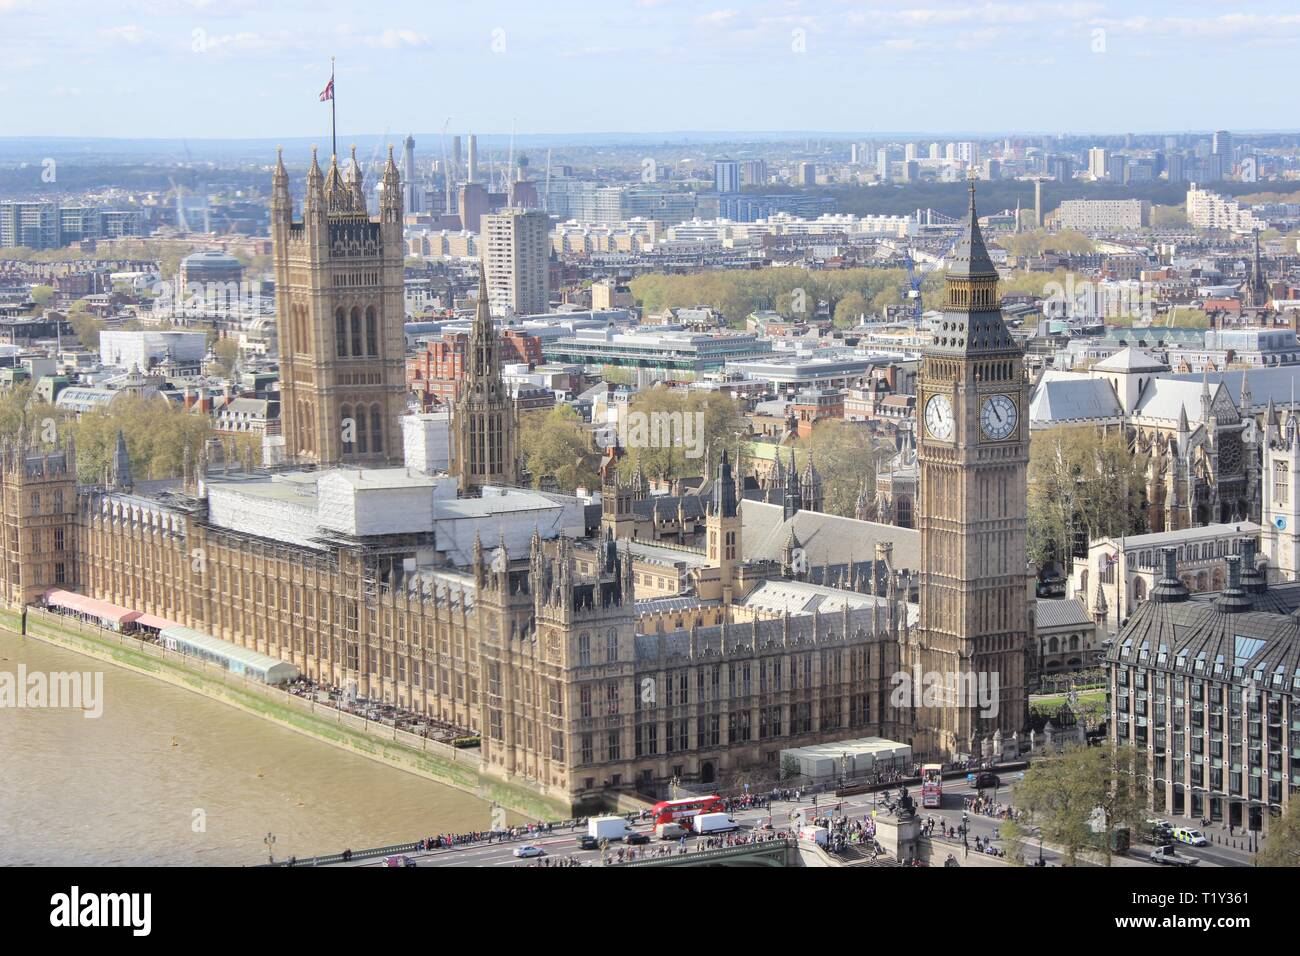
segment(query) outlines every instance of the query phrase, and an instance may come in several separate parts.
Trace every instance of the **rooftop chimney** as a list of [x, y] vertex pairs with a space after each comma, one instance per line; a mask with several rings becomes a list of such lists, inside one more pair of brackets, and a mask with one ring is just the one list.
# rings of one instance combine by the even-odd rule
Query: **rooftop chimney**
[[1241, 588], [1241, 557], [1237, 555], [1231, 555], [1226, 558], [1228, 565], [1228, 585], [1215, 602], [1216, 608], [1222, 613], [1239, 613], [1250, 610], [1252, 606], [1251, 597]]
[[1172, 547], [1161, 548], [1163, 574], [1152, 590], [1149, 599], [1158, 603], [1170, 603], [1186, 601], [1190, 599], [1190, 593], [1177, 574], [1177, 549]]
[[1253, 539], [1245, 539], [1242, 544], [1241, 555], [1242, 565], [1241, 586], [1244, 591], [1250, 594], [1264, 593], [1267, 589], [1267, 583], [1265, 575], [1260, 572], [1256, 563], [1257, 549], [1257, 542]]

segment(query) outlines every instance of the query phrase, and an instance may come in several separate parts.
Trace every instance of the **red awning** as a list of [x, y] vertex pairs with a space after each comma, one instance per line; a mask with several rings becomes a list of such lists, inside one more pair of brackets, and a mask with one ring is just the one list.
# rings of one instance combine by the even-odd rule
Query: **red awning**
[[161, 630], [165, 628], [180, 626], [177, 622], [146, 613], [142, 613], [133, 620], [135, 624]]
[[106, 602], [65, 590], [53, 589], [45, 594], [46, 604], [71, 610], [120, 625], [134, 621], [141, 616], [139, 612], [131, 610]]

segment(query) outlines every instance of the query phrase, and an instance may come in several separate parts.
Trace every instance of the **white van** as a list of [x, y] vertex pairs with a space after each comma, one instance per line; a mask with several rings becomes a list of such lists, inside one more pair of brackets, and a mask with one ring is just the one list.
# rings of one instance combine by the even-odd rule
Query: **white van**
[[724, 812], [698, 814], [694, 819], [693, 823], [696, 833], [700, 835], [729, 831], [737, 829], [737, 824], [731, 816]]

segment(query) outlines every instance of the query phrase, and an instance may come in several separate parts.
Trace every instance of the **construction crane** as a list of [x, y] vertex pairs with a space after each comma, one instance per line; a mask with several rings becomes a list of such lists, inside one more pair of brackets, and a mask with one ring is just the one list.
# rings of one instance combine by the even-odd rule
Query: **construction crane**
[[914, 258], [910, 244], [904, 251], [904, 261], [908, 278], [909, 287], [905, 297], [908, 301], [908, 313], [911, 317], [915, 328], [920, 328], [923, 311], [921, 288], [927, 275], [949, 256], [961, 239], [960, 234], [951, 241], [940, 255], [932, 260], [918, 265]]
[[542, 200], [542, 210], [549, 213], [548, 203], [549, 205], [549, 191], [551, 176], [551, 166], [552, 150], [548, 147], [545, 180], [544, 194]]

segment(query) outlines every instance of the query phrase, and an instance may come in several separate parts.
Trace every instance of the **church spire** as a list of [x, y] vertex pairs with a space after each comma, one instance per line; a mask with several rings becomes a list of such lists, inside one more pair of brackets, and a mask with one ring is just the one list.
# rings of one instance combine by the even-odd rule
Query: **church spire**
[[500, 359], [497, 332], [491, 317], [486, 272], [487, 267], [485, 259], [481, 264], [475, 319], [471, 327], [469, 347], [470, 351], [468, 376], [471, 387], [482, 387], [490, 389], [495, 384], [500, 385]]

